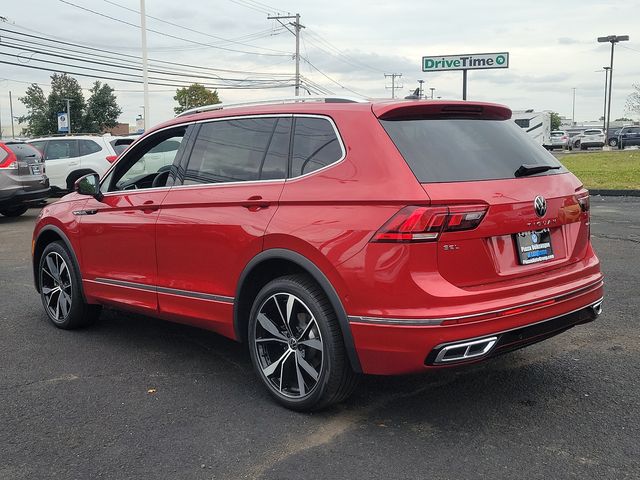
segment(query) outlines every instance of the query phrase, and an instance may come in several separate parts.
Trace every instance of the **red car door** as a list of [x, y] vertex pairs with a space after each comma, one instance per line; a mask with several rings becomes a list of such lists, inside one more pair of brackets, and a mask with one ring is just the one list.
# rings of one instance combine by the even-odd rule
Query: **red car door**
[[159, 310], [164, 317], [205, 327], [233, 338], [233, 298], [240, 273], [251, 258], [262, 250], [264, 233], [276, 210], [287, 172], [291, 116], [220, 119], [202, 124], [195, 138], [193, 149], [188, 159], [183, 159], [184, 175], [180, 185], [173, 186], [164, 200], [157, 224], [158, 285]]
[[[105, 195], [100, 199], [90, 198], [82, 211], [73, 213], [80, 216], [80, 241], [85, 294], [104, 303], [110, 303], [119, 307], [144, 312], [157, 311], [156, 224], [161, 203], [169, 191], [167, 184], [170, 169], [175, 159], [181, 157], [183, 140], [187, 127], [179, 127], [152, 134], [123, 156], [101, 184]], [[159, 149], [165, 151], [160, 161], [154, 152]], [[167, 145], [174, 149], [160, 148]]]

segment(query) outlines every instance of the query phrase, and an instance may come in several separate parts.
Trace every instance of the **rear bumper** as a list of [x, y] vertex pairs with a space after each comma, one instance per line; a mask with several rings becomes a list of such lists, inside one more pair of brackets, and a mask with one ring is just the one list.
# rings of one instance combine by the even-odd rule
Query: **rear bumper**
[[32, 190], [16, 189], [7, 196], [0, 196], [0, 207], [11, 207], [31, 204], [39, 202], [48, 198], [50, 194], [49, 182], [48, 179], [43, 183], [44, 188], [36, 190]]
[[[569, 297], [521, 311], [517, 308], [495, 313], [493, 318], [480, 317], [471, 321], [446, 321], [439, 324], [419, 323], [409, 320], [405, 323], [400, 319], [370, 319], [359, 317], [349, 317], [356, 350], [364, 373], [390, 375], [421, 372], [431, 368], [438, 368], [475, 362], [538, 342], [560, 333], [574, 326], [594, 320], [598, 316], [603, 294], [603, 286], [601, 281]], [[442, 354], [443, 350], [450, 352]], [[465, 351], [471, 355], [465, 356]]]

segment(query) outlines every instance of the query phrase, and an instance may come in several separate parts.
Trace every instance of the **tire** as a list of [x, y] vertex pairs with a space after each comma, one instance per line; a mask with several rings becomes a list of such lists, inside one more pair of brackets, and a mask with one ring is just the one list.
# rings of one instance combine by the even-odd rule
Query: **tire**
[[587, 146], [581, 144], [580, 147], [581, 150], [587, 150]]
[[290, 409], [300, 411], [315, 411], [344, 400], [352, 393], [357, 384], [358, 377], [351, 369], [345, 348], [342, 335], [335, 313], [321, 288], [306, 275], [290, 275], [273, 280], [263, 287], [254, 300], [250, 315], [248, 341], [252, 364], [257, 375], [277, 402]]
[[81, 279], [78, 268], [64, 244], [60, 242], [52, 242], [46, 246], [41, 256], [38, 268], [38, 280], [43, 306], [51, 322], [57, 327], [63, 329], [75, 329], [91, 324], [98, 318], [102, 306], [85, 304], [81, 288]]
[[20, 206], [22, 207], [16, 207], [4, 209], [0, 209], [0, 214], [1, 214], [6, 217], [17, 217], [23, 215], [28, 209], [28, 207], [24, 206]]
[[609, 146], [614, 147], [616, 147], [618, 144], [618, 142], [616, 138], [610, 138], [608, 142]]

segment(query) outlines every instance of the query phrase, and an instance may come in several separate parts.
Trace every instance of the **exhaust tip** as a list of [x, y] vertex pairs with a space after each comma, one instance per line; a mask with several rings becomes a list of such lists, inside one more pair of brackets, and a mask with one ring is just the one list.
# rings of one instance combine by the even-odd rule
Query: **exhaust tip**
[[438, 364], [468, 360], [481, 357], [487, 355], [497, 343], [498, 337], [494, 336], [472, 341], [463, 342], [450, 344], [443, 347], [438, 353], [433, 363]]
[[591, 307], [594, 313], [598, 316], [602, 313], [602, 300], [592, 305]]

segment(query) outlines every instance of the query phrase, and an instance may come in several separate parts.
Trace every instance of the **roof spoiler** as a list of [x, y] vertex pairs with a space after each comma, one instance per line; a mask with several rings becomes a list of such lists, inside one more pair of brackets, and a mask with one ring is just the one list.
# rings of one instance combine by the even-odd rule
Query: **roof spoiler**
[[457, 102], [443, 102], [409, 101], [408, 102], [376, 105], [372, 106], [373, 113], [381, 120], [414, 119], [439, 118], [485, 119], [492, 120], [506, 120], [511, 118], [512, 112], [508, 107], [498, 104], [474, 102], [474, 103], [461, 101]]

